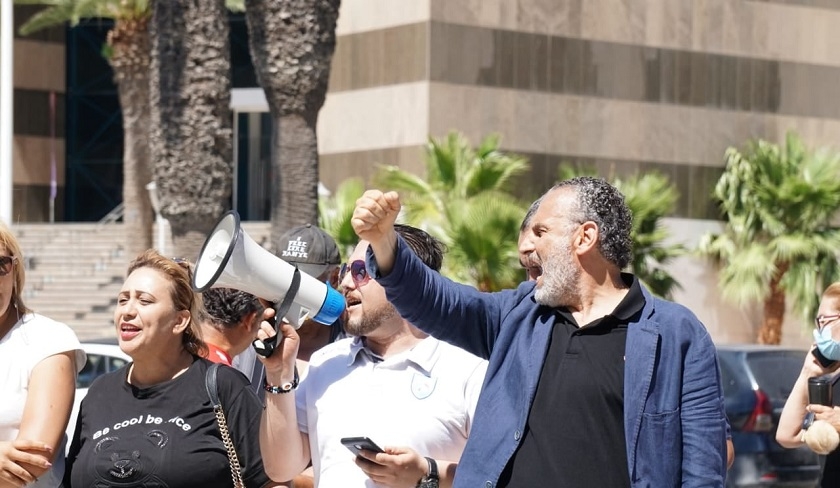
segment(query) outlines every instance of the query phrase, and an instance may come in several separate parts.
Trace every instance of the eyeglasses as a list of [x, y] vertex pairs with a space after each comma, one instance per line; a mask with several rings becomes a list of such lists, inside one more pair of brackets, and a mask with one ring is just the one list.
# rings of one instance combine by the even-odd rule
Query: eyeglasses
[[815, 317], [814, 321], [817, 328], [820, 329], [840, 318], [840, 314], [835, 314], [831, 315], [819, 315]]
[[365, 262], [361, 260], [357, 260], [349, 263], [342, 264], [339, 276], [339, 282], [342, 282], [348, 271], [351, 273], [351, 277], [357, 288], [367, 284], [370, 278], [365, 266]]
[[17, 261], [17, 258], [13, 256], [0, 256], [0, 276], [4, 276], [10, 273], [12, 269], [12, 264]]

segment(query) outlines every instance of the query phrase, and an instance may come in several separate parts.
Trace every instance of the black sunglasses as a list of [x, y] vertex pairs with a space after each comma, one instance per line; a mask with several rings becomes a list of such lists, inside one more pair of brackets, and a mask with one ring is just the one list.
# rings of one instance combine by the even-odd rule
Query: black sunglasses
[[12, 269], [12, 264], [17, 261], [17, 258], [13, 256], [0, 256], [0, 276], [4, 276], [10, 273]]
[[357, 260], [350, 263], [343, 263], [340, 269], [339, 282], [343, 281], [344, 278], [348, 271], [351, 273], [351, 277], [357, 288], [366, 284], [370, 279], [365, 266], [365, 262], [362, 260]]

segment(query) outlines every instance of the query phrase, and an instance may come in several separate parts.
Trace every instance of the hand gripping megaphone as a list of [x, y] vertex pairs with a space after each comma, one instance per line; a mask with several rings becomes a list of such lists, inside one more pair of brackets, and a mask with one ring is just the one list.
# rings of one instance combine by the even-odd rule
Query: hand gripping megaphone
[[[297, 329], [307, 318], [328, 326], [335, 322], [345, 309], [344, 297], [329, 285], [301, 271], [296, 267], [275, 256], [258, 244], [242, 230], [238, 213], [232, 210], [223, 215], [209, 235], [202, 248], [195, 266], [192, 286], [197, 293], [215, 287], [231, 288], [244, 291], [273, 303], [278, 317], [282, 317]], [[271, 355], [273, 344], [266, 344], [267, 349], [261, 352], [256, 340], [254, 345], [263, 356]]]

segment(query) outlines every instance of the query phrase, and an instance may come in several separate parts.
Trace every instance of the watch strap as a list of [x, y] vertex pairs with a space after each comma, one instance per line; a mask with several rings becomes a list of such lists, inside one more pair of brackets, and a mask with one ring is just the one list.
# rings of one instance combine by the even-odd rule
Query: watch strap
[[432, 457], [425, 457], [428, 463], [429, 473], [426, 477], [427, 479], [436, 481], [439, 480], [439, 476], [438, 469], [436, 461]]

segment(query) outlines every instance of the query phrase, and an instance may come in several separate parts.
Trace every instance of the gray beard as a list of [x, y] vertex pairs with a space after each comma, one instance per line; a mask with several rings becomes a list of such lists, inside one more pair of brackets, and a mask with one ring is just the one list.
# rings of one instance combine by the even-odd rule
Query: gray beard
[[554, 308], [568, 306], [575, 303], [578, 294], [573, 282], [546, 282], [544, 274], [543, 285], [535, 290], [535, 300], [538, 304]]
[[535, 289], [535, 300], [538, 304], [554, 308], [568, 306], [576, 302], [579, 297], [577, 286], [582, 272], [580, 268], [576, 267], [571, 257], [571, 247], [558, 245], [552, 251], [552, 256], [556, 257], [543, 263], [542, 284]]

